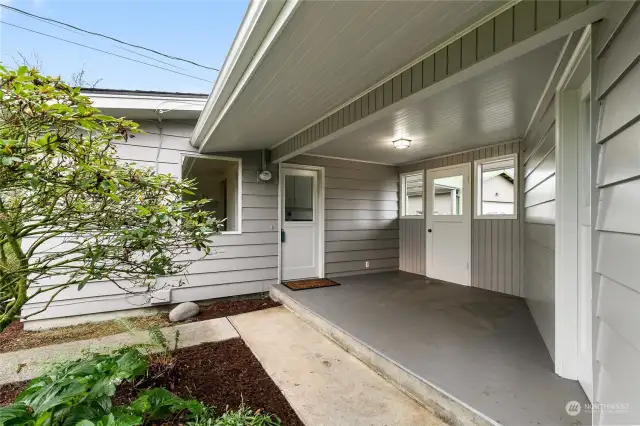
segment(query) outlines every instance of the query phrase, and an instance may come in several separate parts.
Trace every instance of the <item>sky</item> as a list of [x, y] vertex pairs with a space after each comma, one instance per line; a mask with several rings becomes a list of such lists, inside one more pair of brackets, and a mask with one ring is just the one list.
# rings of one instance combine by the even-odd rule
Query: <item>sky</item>
[[[51, 18], [85, 29], [186, 59], [208, 66], [220, 69], [248, 5], [249, 0], [16, 0], [0, 0], [0, 4], [6, 4], [40, 16]], [[5, 66], [14, 67], [21, 61], [18, 51], [34, 63], [36, 56], [42, 66], [41, 72], [50, 75], [60, 75], [66, 80], [84, 68], [86, 81], [92, 83], [101, 78], [96, 87], [100, 88], [202, 93], [210, 93], [218, 72], [161, 57], [146, 51], [137, 50], [142, 54], [170, 63], [169, 65], [136, 55], [123, 49], [134, 49], [106, 39], [64, 29], [0, 7], [0, 21], [58, 37], [190, 75], [209, 81], [202, 81], [119, 58], [13, 27], [0, 22], [0, 60]]]

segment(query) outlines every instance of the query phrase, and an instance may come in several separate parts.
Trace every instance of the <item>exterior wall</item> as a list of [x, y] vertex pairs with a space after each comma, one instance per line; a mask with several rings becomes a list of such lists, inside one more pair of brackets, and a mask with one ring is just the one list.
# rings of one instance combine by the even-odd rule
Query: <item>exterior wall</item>
[[[214, 237], [214, 250], [209, 256], [192, 264], [186, 276], [187, 284], [171, 290], [171, 303], [199, 300], [268, 291], [270, 285], [276, 283], [278, 259], [277, 204], [277, 167], [270, 167], [274, 177], [269, 183], [257, 182], [257, 172], [261, 163], [260, 151], [231, 154], [217, 154], [223, 156], [236, 156], [242, 158], [243, 173], [242, 222], [242, 235], [219, 235]], [[146, 166], [156, 167], [156, 157], [159, 172], [180, 175], [180, 153], [196, 151], [187, 143], [195, 123], [181, 123], [166, 121], [162, 123], [163, 131], [161, 148], [159, 130], [156, 125], [142, 121], [141, 126], [148, 134], [138, 135], [127, 143], [118, 145], [118, 154], [121, 159]], [[64, 290], [44, 313], [34, 316], [32, 320], [39, 320], [126, 310], [148, 306], [144, 297], [125, 293], [109, 281], [90, 282], [81, 292], [71, 288]], [[34, 312], [45, 303], [47, 299], [37, 299], [24, 308], [25, 313]], [[157, 278], [172, 283], [177, 283], [178, 277]], [[198, 259], [201, 255], [194, 250], [193, 255]]]
[[[398, 196], [398, 176], [394, 167], [367, 163], [310, 156], [298, 156], [287, 163], [325, 167], [325, 276], [331, 277], [397, 270], [399, 265]], [[370, 262], [369, 268], [365, 268], [365, 260]]]
[[607, 410], [596, 414], [594, 419], [597, 424], [640, 424], [640, 394], [637, 387], [640, 382], [640, 300], [640, 220], [638, 214], [640, 205], [640, 95], [640, 7], [630, 2], [613, 2], [610, 12], [598, 29], [596, 46], [599, 53], [597, 64], [597, 98], [600, 110], [596, 140], [600, 145], [597, 179], [599, 194], [596, 224], [596, 277], [593, 296], [595, 304], [594, 333], [595, 352], [594, 373], [594, 385], [595, 403], [628, 403], [628, 411], [617, 414]]
[[[520, 262], [521, 247], [520, 240], [522, 215], [516, 220], [494, 219], [472, 219], [472, 231], [471, 242], [472, 246], [471, 279], [471, 286], [518, 296], [522, 296]], [[429, 275], [426, 269], [426, 246], [425, 219], [400, 219], [400, 261], [401, 269], [410, 272]], [[475, 160], [499, 156], [519, 152], [519, 142], [510, 142], [494, 146], [427, 160], [400, 167], [399, 174], [417, 170], [425, 170], [470, 162], [473, 164]], [[475, 185], [476, 177], [473, 171], [472, 176], [472, 192]]]
[[524, 226], [523, 243], [524, 249], [523, 266], [524, 270], [523, 279], [524, 296], [534, 319], [552, 358], [555, 354], [555, 184], [556, 180], [555, 141], [555, 101], [551, 99], [548, 107], [536, 125], [535, 130], [522, 144], [522, 157], [524, 181]]

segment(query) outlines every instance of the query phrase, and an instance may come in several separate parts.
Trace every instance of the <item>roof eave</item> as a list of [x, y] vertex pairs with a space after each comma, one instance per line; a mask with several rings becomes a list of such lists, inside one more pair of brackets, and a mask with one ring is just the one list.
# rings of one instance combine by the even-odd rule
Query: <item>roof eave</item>
[[243, 88], [295, 10], [300, 0], [271, 1], [267, 0], [252, 0], [244, 17], [202, 113], [197, 123], [191, 138], [191, 144], [203, 151], [205, 144], [209, 141], [211, 134]]

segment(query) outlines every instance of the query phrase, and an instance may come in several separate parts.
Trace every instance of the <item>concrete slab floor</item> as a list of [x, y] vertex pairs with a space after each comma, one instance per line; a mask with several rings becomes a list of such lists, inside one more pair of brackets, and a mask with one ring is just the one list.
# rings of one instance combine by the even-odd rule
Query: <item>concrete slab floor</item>
[[507, 425], [555, 425], [592, 424], [589, 415], [569, 416], [565, 409], [567, 402], [573, 400], [587, 404], [586, 396], [577, 382], [563, 379], [555, 374], [552, 360], [523, 299], [485, 290], [429, 280], [425, 277], [403, 272], [391, 272], [349, 277], [334, 278], [341, 286], [293, 292], [280, 285], [274, 286], [305, 307], [414, 374], [424, 379], [499, 423]]
[[413, 425], [436, 426], [445, 425], [435, 415], [389, 383], [366, 366], [283, 307], [279, 307], [230, 317], [232, 323], [273, 380], [278, 386], [306, 426], [385, 425]]
[[[78, 358], [83, 351], [88, 351], [104, 353], [123, 346], [150, 342], [148, 332], [144, 331], [138, 331], [134, 333], [124, 333], [95, 339], [91, 339], [41, 347], [0, 354], [0, 384], [32, 379], [43, 373], [54, 363]], [[178, 347], [188, 347], [207, 342], [221, 341], [239, 337], [227, 318], [221, 318], [204, 321], [188, 323], [160, 329], [171, 342], [176, 330], [180, 332]]]

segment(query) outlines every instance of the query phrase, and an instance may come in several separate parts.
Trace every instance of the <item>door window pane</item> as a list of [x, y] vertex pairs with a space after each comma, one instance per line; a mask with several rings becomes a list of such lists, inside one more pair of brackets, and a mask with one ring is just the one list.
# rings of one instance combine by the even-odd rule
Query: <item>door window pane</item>
[[416, 173], [402, 175], [401, 179], [402, 191], [402, 216], [422, 216], [424, 211], [423, 202], [423, 172], [418, 172]]
[[285, 202], [284, 217], [285, 221], [294, 222], [306, 222], [314, 220], [313, 192], [314, 178], [311, 176], [301, 176], [285, 175]]
[[462, 215], [463, 211], [462, 200], [463, 182], [464, 180], [462, 175], [455, 176], [439, 178], [434, 179], [434, 185], [433, 200], [432, 204], [433, 208], [433, 215]]

